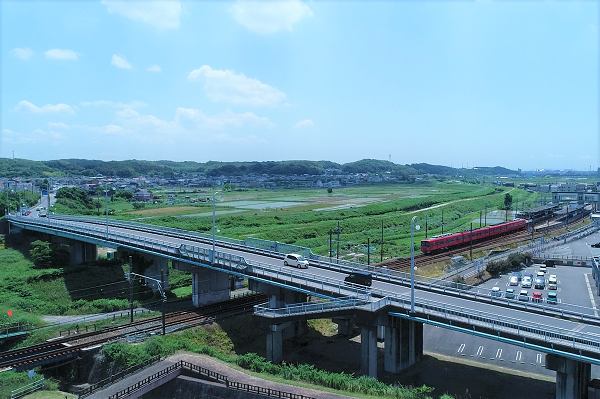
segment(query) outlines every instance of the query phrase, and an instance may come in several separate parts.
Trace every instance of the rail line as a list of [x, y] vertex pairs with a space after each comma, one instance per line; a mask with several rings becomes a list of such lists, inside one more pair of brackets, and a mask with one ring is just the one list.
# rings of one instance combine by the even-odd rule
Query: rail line
[[[492, 249], [502, 245], [517, 243], [532, 240], [532, 234], [527, 231], [520, 231], [512, 234], [483, 241], [479, 242], [473, 243], [472, 250]], [[429, 255], [419, 254], [415, 256], [415, 263], [422, 265], [428, 265], [447, 260], [454, 256], [470, 251], [470, 245], [466, 245], [440, 253]], [[391, 270], [403, 270], [410, 269], [410, 257], [405, 258], [398, 258], [387, 261], [379, 265], [384, 266]], [[563, 222], [540, 232], [534, 231], [533, 240], [543, 237], [547, 232], [557, 230], [566, 226]], [[578, 218], [569, 223], [567, 226], [571, 226], [579, 222], [582, 218]]]
[[[83, 349], [101, 345], [123, 339], [128, 335], [134, 334], [148, 334], [161, 329], [161, 316], [122, 325], [96, 331], [77, 334], [36, 345], [28, 347], [0, 353], [0, 368], [23, 368], [27, 366], [42, 363], [46, 363], [66, 357], [78, 352]], [[165, 327], [172, 331], [188, 328], [214, 321], [219, 316], [254, 310], [253, 306], [265, 302], [267, 296], [263, 294], [255, 294], [205, 306], [197, 311], [184, 311], [167, 314], [165, 322]]]

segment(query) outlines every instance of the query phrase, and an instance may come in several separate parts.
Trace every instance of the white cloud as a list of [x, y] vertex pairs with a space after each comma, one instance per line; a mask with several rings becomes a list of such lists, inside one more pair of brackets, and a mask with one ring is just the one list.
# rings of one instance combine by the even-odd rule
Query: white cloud
[[11, 49], [11, 54], [15, 57], [23, 60], [27, 60], [33, 55], [33, 51], [29, 48], [25, 47], [27, 48], [16, 48], [12, 50]]
[[310, 120], [306, 119], [308, 120], [303, 120], [298, 122], [293, 126], [296, 128], [309, 128], [314, 126], [314, 124], [312, 120]]
[[115, 102], [107, 100], [99, 100], [97, 101], [85, 101], [80, 103], [81, 105], [86, 106], [107, 106], [119, 108], [135, 108], [144, 107], [149, 104], [139, 101], [135, 100], [129, 103]]
[[73, 109], [69, 105], [62, 103], [55, 105], [48, 104], [41, 107], [39, 107], [25, 100], [19, 102], [15, 109], [17, 111], [25, 111], [35, 113], [49, 113], [60, 112], [75, 113]]
[[294, 24], [304, 17], [309, 16], [313, 16], [313, 12], [306, 4], [299, 0], [263, 1], [247, 1], [239, 0], [228, 9], [236, 21], [250, 30], [260, 33], [273, 33], [282, 30], [291, 31]]
[[30, 133], [19, 133], [12, 131], [8, 129], [2, 129], [2, 141], [7, 143], [14, 144], [29, 144], [40, 143], [57, 144], [58, 141], [64, 139], [64, 135], [62, 133], [51, 131], [48, 132], [41, 129], [36, 129]]
[[216, 129], [222, 129], [229, 126], [236, 127], [250, 126], [257, 127], [272, 127], [275, 125], [267, 118], [258, 116], [251, 112], [246, 112], [237, 114], [229, 110], [210, 116], [205, 115], [201, 110], [184, 108], [177, 108], [174, 121], [181, 124], [184, 124], [186, 119], [195, 123], [196, 127]]
[[68, 129], [69, 127], [70, 126], [62, 122], [50, 122], [47, 124], [51, 127], [58, 128]]
[[46, 57], [46, 58], [50, 59], [63, 60], [77, 60], [78, 58], [77, 54], [74, 51], [66, 49], [53, 49], [49, 50], [44, 53]]
[[191, 71], [188, 76], [188, 79], [194, 81], [205, 80], [204, 89], [209, 97], [213, 102], [260, 106], [281, 104], [285, 99], [287, 95], [276, 88], [260, 82], [259, 80], [247, 77], [243, 74], [238, 74], [231, 70], [216, 70], [207, 65], [204, 65], [198, 69]]
[[126, 59], [126, 58], [115, 54], [115, 55], [112, 56], [111, 64], [119, 68], [126, 69], [131, 69], [131, 65], [130, 64]]
[[156, 72], [161, 72], [162, 69], [161, 68], [159, 65], [153, 65], [147, 69], [149, 70], [147, 71]]
[[115, 13], [133, 20], [139, 20], [161, 30], [168, 29], [173, 29], [179, 27], [179, 19], [182, 8], [179, 0], [161, 1], [150, 0], [144, 1], [113, 1], [103, 0], [102, 3], [107, 6], [108, 13]]

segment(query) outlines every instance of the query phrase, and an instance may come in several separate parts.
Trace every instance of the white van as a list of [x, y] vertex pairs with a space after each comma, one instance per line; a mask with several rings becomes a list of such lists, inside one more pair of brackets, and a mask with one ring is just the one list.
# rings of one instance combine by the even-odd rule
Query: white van
[[308, 268], [308, 261], [303, 258], [303, 256], [296, 254], [286, 254], [284, 258], [284, 265], [287, 266], [293, 266], [299, 268], [304, 268], [304, 269]]

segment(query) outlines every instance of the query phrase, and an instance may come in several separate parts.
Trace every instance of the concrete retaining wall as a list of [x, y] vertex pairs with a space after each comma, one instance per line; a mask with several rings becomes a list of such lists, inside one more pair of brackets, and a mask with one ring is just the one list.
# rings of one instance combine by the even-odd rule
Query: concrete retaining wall
[[140, 397], [143, 399], [162, 399], [166, 398], [189, 399], [195, 399], [199, 398], [206, 399], [263, 399], [267, 397], [265, 396], [227, 388], [222, 384], [215, 383], [196, 379], [196, 378], [181, 375], [173, 380]]

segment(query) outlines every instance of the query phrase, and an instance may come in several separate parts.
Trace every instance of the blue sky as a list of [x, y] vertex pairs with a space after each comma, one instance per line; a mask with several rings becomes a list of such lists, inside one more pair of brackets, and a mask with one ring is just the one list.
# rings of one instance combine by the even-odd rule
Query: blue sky
[[0, 156], [41, 160], [71, 158], [114, 160], [132, 159], [190, 161], [330, 160], [343, 163], [365, 158], [384, 159], [403, 164], [423, 162], [457, 167], [492, 166], [527, 169], [597, 169], [600, 156], [598, 105], [598, 6], [596, 2], [391, 1], [387, 2], [291, 1], [231, 1], [124, 1], [0, 1], [1, 113]]

